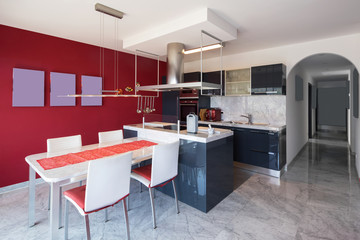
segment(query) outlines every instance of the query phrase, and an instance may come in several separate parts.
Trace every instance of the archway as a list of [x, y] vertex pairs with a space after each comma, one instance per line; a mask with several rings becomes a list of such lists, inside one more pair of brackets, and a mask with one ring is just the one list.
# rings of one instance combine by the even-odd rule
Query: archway
[[[319, 127], [333, 128], [339, 127], [347, 132], [347, 137], [350, 147], [353, 138], [352, 109], [351, 100], [348, 93], [351, 92], [353, 77], [353, 72], [357, 71], [355, 65], [346, 58], [340, 55], [329, 53], [318, 53], [306, 57], [297, 62], [289, 72], [287, 79], [286, 113], [287, 131], [287, 155], [288, 163], [290, 163], [296, 155], [308, 141], [310, 137], [314, 135]], [[323, 108], [321, 112], [318, 111], [319, 102], [317, 102], [319, 90], [321, 87], [322, 103], [324, 102], [323, 96], [332, 96], [330, 99], [333, 105], [327, 108]], [[341, 100], [338, 95], [328, 95], [331, 93], [337, 93], [340, 88], [343, 91]], [[344, 111], [343, 115], [339, 116], [339, 109], [349, 109]], [[337, 101], [342, 103], [340, 107], [335, 108], [333, 103], [337, 104]], [[312, 91], [312, 95], [308, 96], [310, 91]], [[318, 115], [321, 114], [321, 119]]]

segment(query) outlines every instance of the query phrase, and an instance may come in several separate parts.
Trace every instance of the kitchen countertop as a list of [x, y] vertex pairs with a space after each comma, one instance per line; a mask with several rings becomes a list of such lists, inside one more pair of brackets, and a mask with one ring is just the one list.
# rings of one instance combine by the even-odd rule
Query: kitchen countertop
[[177, 124], [172, 124], [160, 122], [145, 123], [145, 128], [143, 128], [143, 124], [136, 124], [124, 125], [122, 129], [137, 131], [138, 133], [138, 137], [149, 139], [159, 139], [173, 141], [180, 139], [195, 141], [199, 142], [206, 143], [214, 141], [234, 135], [232, 134], [234, 133], [230, 130], [218, 128], [214, 128], [215, 130], [214, 134], [208, 134], [208, 127], [199, 127], [197, 134], [189, 133], [185, 130], [180, 130], [180, 133], [178, 135], [177, 130], [165, 129], [161, 126], [175, 125]]
[[259, 123], [249, 124], [244, 123], [240, 122], [224, 121], [200, 121], [197, 123], [202, 124], [210, 124], [216, 126], [236, 127], [241, 128], [255, 129], [271, 131], [275, 131], [277, 132], [282, 130], [286, 128], [286, 125], [271, 125]]

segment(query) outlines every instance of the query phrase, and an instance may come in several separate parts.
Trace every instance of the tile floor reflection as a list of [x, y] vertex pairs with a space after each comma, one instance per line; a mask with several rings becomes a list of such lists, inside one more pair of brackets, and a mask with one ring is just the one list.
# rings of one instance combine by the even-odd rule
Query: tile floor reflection
[[[294, 239], [360, 239], [360, 193], [359, 182], [352, 157], [349, 152], [345, 142], [327, 138], [322, 142], [320, 138], [311, 140], [289, 167], [287, 172], [279, 179], [252, 173], [235, 168], [235, 191], [206, 214], [180, 203], [180, 214], [176, 214], [173, 199], [157, 191], [155, 202], [158, 229], [152, 230], [151, 208], [147, 191], [140, 193], [138, 184], [132, 181], [130, 200], [131, 204], [129, 214], [131, 239], [214, 239], [218, 240], [239, 239], [285, 240]], [[27, 188], [0, 194], [0, 239], [48, 239], [48, 229], [49, 225], [47, 207], [48, 187], [45, 183], [37, 186], [36, 216], [37, 224], [31, 228], [27, 228], [27, 198], [28, 192]], [[126, 235], [121, 203], [109, 210], [110, 221], [104, 222], [104, 213], [100, 212], [90, 215], [92, 239], [125, 239]], [[82, 218], [71, 205], [70, 212], [69, 239], [85, 239], [85, 226]], [[61, 239], [65, 230], [60, 229]]]

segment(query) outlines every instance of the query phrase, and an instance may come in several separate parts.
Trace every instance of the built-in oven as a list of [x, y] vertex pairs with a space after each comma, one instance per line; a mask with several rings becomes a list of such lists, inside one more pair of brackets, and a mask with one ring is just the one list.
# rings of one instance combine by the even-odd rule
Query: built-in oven
[[199, 90], [195, 89], [184, 89], [180, 91], [179, 98], [182, 99], [198, 99], [199, 97]]
[[179, 114], [181, 123], [182, 122], [186, 122], [186, 118], [189, 113], [195, 113], [197, 116], [199, 109], [199, 100], [197, 99], [180, 99], [179, 102], [179, 110], [180, 114]]

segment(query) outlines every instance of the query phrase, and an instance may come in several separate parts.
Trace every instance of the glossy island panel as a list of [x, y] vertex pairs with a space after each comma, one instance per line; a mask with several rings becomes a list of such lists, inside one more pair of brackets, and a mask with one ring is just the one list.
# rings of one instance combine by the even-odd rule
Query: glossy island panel
[[[233, 191], [233, 158], [232, 154], [233, 140], [233, 136], [229, 137], [205, 144], [193, 141], [180, 139], [179, 166], [178, 175], [175, 179], [179, 200], [197, 209], [206, 213], [220, 202]], [[173, 196], [173, 191], [172, 186], [169, 184], [157, 189], [168, 195]]]
[[[205, 143], [186, 139], [180, 139], [179, 164], [178, 175], [175, 179], [179, 201], [187, 204], [205, 213], [209, 211], [233, 191], [233, 136], [231, 135], [217, 140]], [[168, 184], [163, 187], [157, 187], [158, 190], [174, 198], [172, 184]], [[124, 136], [134, 136], [138, 132], [124, 128]]]

